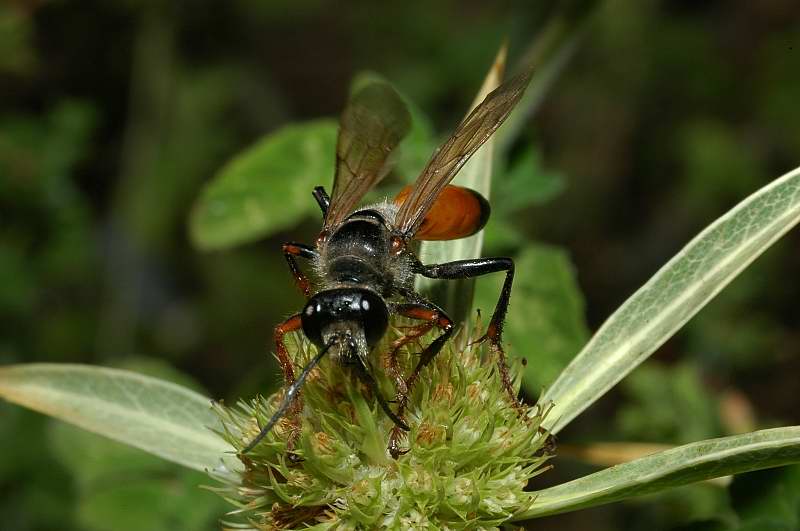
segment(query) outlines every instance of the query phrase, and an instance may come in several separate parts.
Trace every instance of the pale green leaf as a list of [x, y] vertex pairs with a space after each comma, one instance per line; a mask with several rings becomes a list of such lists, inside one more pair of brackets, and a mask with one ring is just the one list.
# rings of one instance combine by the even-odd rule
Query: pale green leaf
[[195, 245], [203, 249], [218, 249], [252, 241], [291, 227], [307, 216], [320, 212], [311, 195], [314, 186], [330, 183], [334, 172], [337, 125], [333, 120], [323, 119], [314, 121], [286, 126], [267, 136], [229, 162], [204, 189], [192, 212], [190, 223], [190, 234]]
[[771, 183], [746, 199], [708, 227], [690, 242], [612, 315], [546, 392], [541, 400], [553, 402], [554, 406], [545, 423], [556, 433], [643, 361], [671, 336], [747, 266], [800, 220], [800, 167]]
[[[431, 294], [432, 298], [445, 307], [454, 319], [459, 320], [467, 316], [470, 309], [474, 284], [473, 278], [444, 283], [418, 276], [416, 280], [416, 289], [421, 292]], [[483, 241], [483, 230], [472, 236], [451, 241], [425, 241], [420, 244], [419, 255], [423, 263], [440, 263], [480, 257]], [[494, 146], [494, 138], [489, 138], [476, 152], [452, 181], [453, 184], [475, 190], [489, 200], [491, 186]], [[503, 44], [488, 72], [481, 87], [470, 108], [470, 112], [484, 100], [486, 96], [502, 83], [506, 64], [507, 48]]]
[[219, 429], [219, 420], [210, 407], [210, 399], [178, 385], [127, 371], [82, 365], [62, 364], [29, 364], [0, 367], [0, 396], [6, 400], [49, 415], [195, 470], [236, 470], [241, 465], [230, 454], [235, 450], [211, 429]]
[[529, 507], [514, 518], [520, 520], [560, 513], [604, 504], [713, 478], [800, 462], [800, 425], [759, 431], [746, 434], [698, 442], [674, 448], [606, 469], [566, 483], [531, 493], [532, 499]]

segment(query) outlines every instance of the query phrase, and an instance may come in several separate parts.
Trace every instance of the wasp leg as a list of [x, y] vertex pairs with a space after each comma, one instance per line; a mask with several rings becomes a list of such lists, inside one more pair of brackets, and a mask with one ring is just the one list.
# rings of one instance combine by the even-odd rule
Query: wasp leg
[[[401, 327], [405, 330], [403, 335], [392, 342], [388, 351], [384, 357], [383, 364], [387, 373], [394, 382], [397, 395], [398, 398], [407, 394], [406, 381], [399, 364], [398, 355], [401, 348], [413, 341], [424, 335], [433, 328], [435, 322], [431, 321], [417, 325]], [[407, 315], [407, 308], [416, 308], [416, 305], [410, 304], [397, 304], [392, 306], [392, 313], [403, 315], [407, 317], [415, 317]]]
[[[423, 368], [432, 361], [452, 334], [454, 329], [453, 323], [443, 310], [431, 302], [419, 300], [417, 302], [398, 304], [393, 307], [393, 312], [405, 317], [426, 321], [421, 324], [410, 328], [409, 332], [392, 343], [391, 349], [385, 361], [388, 372], [394, 378], [397, 385], [396, 399], [398, 403], [398, 418], [403, 419], [410, 394]], [[443, 332], [431, 342], [423, 351], [413, 371], [406, 380], [402, 378], [397, 360], [397, 355], [400, 348], [430, 331], [434, 327], [438, 328]], [[403, 435], [403, 431], [399, 426], [395, 426], [390, 436], [389, 451], [396, 460], [404, 451], [400, 449], [400, 439]]]
[[330, 204], [330, 198], [323, 186], [318, 186], [313, 189], [312, 195], [317, 202], [322, 212], [323, 216], [326, 215]]
[[513, 405], [520, 412], [524, 411], [516, 396], [507, 367], [505, 352], [502, 346], [502, 338], [503, 326], [509, 303], [514, 275], [514, 264], [511, 258], [486, 258], [456, 261], [441, 264], [425, 265], [420, 265], [418, 273], [428, 278], [445, 279], [461, 279], [472, 278], [496, 272], [505, 272], [506, 276], [501, 291], [500, 295], [485, 334], [473, 343], [478, 343], [489, 340], [492, 351], [496, 354], [498, 367], [503, 385]]
[[307, 298], [311, 293], [311, 286], [307, 276], [302, 271], [299, 267], [295, 258], [300, 257], [313, 260], [318, 256], [316, 250], [311, 247], [304, 244], [289, 242], [283, 244], [283, 252], [289, 267], [295, 279], [297, 285]]
[[[288, 353], [284, 340], [284, 336], [288, 333], [300, 330], [302, 326], [301, 322], [301, 318], [299, 314], [295, 314], [279, 325], [275, 328], [274, 335], [277, 357], [284, 376], [285, 384], [287, 388], [295, 382], [295, 374], [292, 361]], [[290, 455], [293, 450], [301, 431], [300, 416], [303, 407], [302, 398], [299, 390], [289, 409], [286, 416], [289, 420], [289, 436], [287, 442], [287, 449]]]

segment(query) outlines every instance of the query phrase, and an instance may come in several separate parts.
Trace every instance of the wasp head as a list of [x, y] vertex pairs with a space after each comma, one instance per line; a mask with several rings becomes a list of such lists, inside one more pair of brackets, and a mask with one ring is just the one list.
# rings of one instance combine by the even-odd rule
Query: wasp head
[[345, 335], [353, 337], [356, 341], [363, 336], [367, 349], [371, 349], [384, 335], [388, 327], [389, 316], [386, 304], [378, 294], [366, 288], [348, 287], [327, 290], [319, 292], [308, 301], [301, 314], [303, 332], [311, 342], [321, 348], [328, 344], [334, 336]]

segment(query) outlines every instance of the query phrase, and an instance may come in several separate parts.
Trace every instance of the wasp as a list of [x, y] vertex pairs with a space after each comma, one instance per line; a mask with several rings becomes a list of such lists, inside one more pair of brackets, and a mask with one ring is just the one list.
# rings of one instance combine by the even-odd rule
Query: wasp
[[[413, 290], [416, 275], [434, 279], [466, 279], [497, 272], [506, 273], [502, 289], [486, 331], [478, 342], [488, 341], [496, 357], [503, 385], [513, 406], [520, 408], [508, 372], [502, 342], [503, 325], [509, 302], [514, 274], [514, 262], [506, 257], [472, 259], [436, 264], [422, 264], [414, 250], [414, 240], [451, 240], [470, 236], [483, 228], [489, 217], [489, 204], [478, 192], [450, 184], [455, 175], [507, 118], [524, 93], [531, 76], [530, 69], [501, 84], [467, 115], [449, 138], [434, 153], [415, 182], [390, 200], [359, 208], [363, 196], [389, 172], [392, 153], [410, 129], [411, 117], [401, 97], [385, 82], [370, 83], [354, 93], [342, 113], [336, 147], [336, 166], [331, 196], [319, 185], [312, 194], [323, 214], [323, 225], [314, 246], [291, 242], [283, 245], [283, 253], [297, 285], [307, 298], [304, 308], [277, 326], [274, 334], [276, 353], [287, 387], [282, 401], [265, 427], [241, 452], [246, 454], [286, 415], [294, 425], [288, 448], [299, 433], [299, 415], [302, 408], [301, 388], [310, 372], [329, 353], [339, 364], [350, 368], [373, 393], [383, 411], [394, 422], [388, 449], [395, 459], [403, 453], [398, 440], [409, 428], [404, 418], [409, 395], [424, 368], [433, 360], [454, 332], [454, 322], [441, 307]], [[392, 344], [383, 364], [396, 387], [395, 412], [378, 389], [369, 354], [386, 333], [392, 315], [420, 322]], [[317, 353], [297, 375], [284, 342], [286, 334], [300, 330], [318, 349]], [[435, 329], [439, 334], [423, 349], [412, 373], [403, 376], [397, 360], [398, 349]], [[298, 258], [310, 260], [317, 280], [313, 284], [298, 265]]]

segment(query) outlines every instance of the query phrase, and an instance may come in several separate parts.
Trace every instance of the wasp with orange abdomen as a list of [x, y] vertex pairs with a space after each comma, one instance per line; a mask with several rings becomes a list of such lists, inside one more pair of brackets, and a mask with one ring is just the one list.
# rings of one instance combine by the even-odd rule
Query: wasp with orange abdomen
[[[294, 278], [308, 300], [302, 311], [280, 324], [275, 331], [276, 353], [288, 387], [274, 415], [242, 452], [253, 449], [284, 415], [298, 428], [302, 404], [301, 389], [311, 370], [328, 354], [350, 370], [372, 390], [381, 408], [395, 425], [389, 439], [389, 450], [396, 459], [402, 452], [399, 441], [403, 432], [409, 429], [405, 416], [409, 394], [419, 379], [420, 371], [431, 362], [454, 332], [454, 324], [443, 309], [413, 290], [416, 275], [437, 279], [468, 279], [496, 272], [505, 272], [505, 280], [485, 335], [478, 341], [488, 341], [497, 358], [500, 376], [512, 404], [519, 406], [508, 373], [502, 343], [502, 332], [514, 275], [514, 263], [509, 257], [483, 258], [424, 265], [413, 250], [413, 240], [451, 240], [469, 236], [481, 230], [489, 218], [489, 204], [478, 192], [449, 184], [457, 173], [482, 144], [496, 131], [519, 101], [531, 78], [528, 70], [497, 87], [460, 123], [453, 135], [436, 150], [414, 184], [403, 189], [395, 199], [359, 208], [363, 196], [388, 172], [390, 155], [410, 129], [410, 116], [400, 96], [386, 83], [374, 82], [354, 93], [341, 116], [336, 152], [336, 168], [331, 196], [320, 186], [312, 191], [325, 219], [316, 244], [285, 243], [282, 249]], [[394, 343], [383, 364], [396, 386], [395, 411], [378, 389], [370, 353], [386, 333], [392, 315], [420, 321]], [[286, 333], [301, 331], [319, 350], [297, 375], [284, 342]], [[395, 354], [399, 348], [434, 329], [439, 333], [422, 351], [411, 374], [402, 374]], [[297, 258], [310, 259], [318, 281], [313, 283], [297, 264]], [[289, 449], [299, 430], [290, 430]]]

